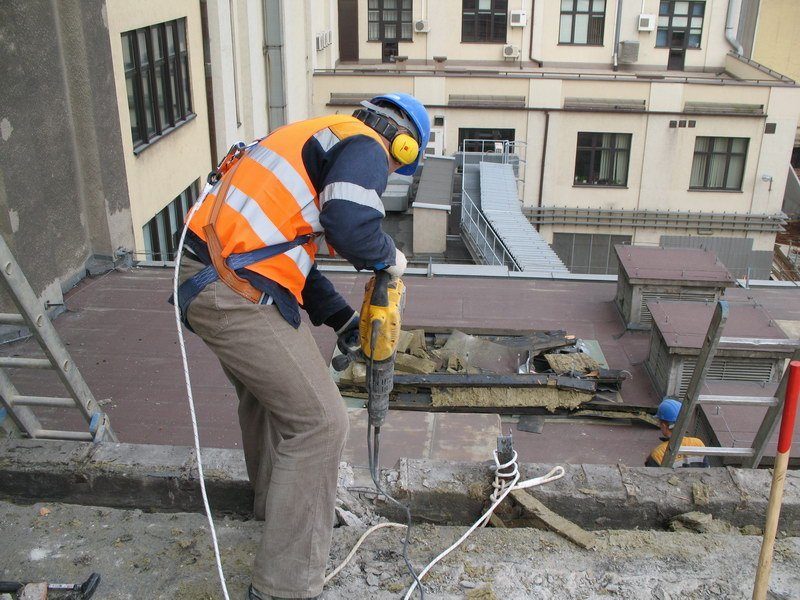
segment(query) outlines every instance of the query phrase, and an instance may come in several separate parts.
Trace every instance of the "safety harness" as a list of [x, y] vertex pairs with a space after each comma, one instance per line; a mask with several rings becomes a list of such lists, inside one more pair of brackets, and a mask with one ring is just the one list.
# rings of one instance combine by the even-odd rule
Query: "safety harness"
[[252, 303], [260, 303], [265, 295], [236, 272], [251, 265], [284, 253], [296, 247], [308, 243], [320, 234], [301, 235], [290, 241], [242, 253], [233, 253], [226, 258], [222, 258], [222, 245], [215, 227], [215, 223], [224, 204], [234, 175], [248, 146], [240, 142], [231, 148], [216, 170], [211, 172], [208, 177], [208, 183], [213, 185], [221, 180], [222, 182], [214, 200], [209, 221], [202, 229], [207, 239], [204, 246], [187, 237], [186, 244], [192, 252], [206, 267], [181, 284], [178, 289], [178, 303], [182, 321], [189, 330], [193, 331], [188, 322], [187, 315], [190, 304], [202, 291], [208, 285], [220, 279], [235, 292]]

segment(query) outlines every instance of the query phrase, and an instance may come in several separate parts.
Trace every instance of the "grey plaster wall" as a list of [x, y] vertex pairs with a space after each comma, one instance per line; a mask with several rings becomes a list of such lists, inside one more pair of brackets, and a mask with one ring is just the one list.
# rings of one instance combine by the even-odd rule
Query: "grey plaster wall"
[[0, 3], [0, 185], [0, 232], [4, 235], [36, 293], [43, 301], [60, 302], [62, 289], [70, 287], [85, 274], [87, 264], [108, 263], [117, 248], [132, 249], [133, 243], [129, 204], [104, 0], [7, 0]]

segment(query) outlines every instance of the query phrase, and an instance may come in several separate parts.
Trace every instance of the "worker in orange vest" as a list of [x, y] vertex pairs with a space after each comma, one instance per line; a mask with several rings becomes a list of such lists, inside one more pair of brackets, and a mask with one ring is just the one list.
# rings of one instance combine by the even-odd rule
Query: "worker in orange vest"
[[351, 115], [327, 116], [286, 125], [249, 147], [234, 147], [211, 178], [212, 188], [189, 223], [178, 297], [183, 322], [201, 337], [218, 358], [240, 401], [238, 410], [248, 475], [255, 491], [254, 513], [265, 521], [262, 541], [255, 558], [248, 598], [316, 598], [321, 594], [332, 534], [339, 462], [349, 428], [346, 409], [308, 327], [300, 320], [299, 307], [305, 309], [313, 325], [329, 324], [342, 341], [357, 338], [358, 316], [314, 264], [318, 252], [333, 249], [358, 269], [385, 270], [399, 277], [406, 267], [406, 259], [380, 225], [385, 212], [381, 200], [390, 173], [413, 174], [430, 135], [430, 119], [421, 102], [406, 94], [384, 94], [364, 103]]
[[[680, 414], [682, 403], [674, 398], [664, 398], [657, 409], [656, 417], [659, 421], [659, 425], [662, 435], [660, 444], [654, 448], [645, 461], [645, 466], [660, 466], [667, 451], [673, 428]], [[687, 455], [676, 455], [675, 467], [705, 467], [709, 466], [706, 458], [701, 456]], [[681, 446], [688, 446], [705, 447], [703, 441], [695, 437], [684, 436]]]

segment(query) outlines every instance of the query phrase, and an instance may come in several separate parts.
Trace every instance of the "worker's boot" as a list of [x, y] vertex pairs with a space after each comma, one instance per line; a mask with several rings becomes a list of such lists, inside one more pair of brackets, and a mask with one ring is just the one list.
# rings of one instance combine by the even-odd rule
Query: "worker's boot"
[[[269, 595], [270, 594], [264, 594], [254, 589], [252, 585], [248, 588], [248, 594], [245, 600], [293, 600], [291, 599], [286, 599]], [[321, 600], [323, 596], [319, 595], [312, 598], [302, 599], [294, 599], [297, 600]]]

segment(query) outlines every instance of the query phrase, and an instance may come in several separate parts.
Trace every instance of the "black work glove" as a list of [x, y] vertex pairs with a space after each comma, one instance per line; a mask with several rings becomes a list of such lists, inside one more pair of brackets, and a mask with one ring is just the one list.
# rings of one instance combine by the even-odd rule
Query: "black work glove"
[[337, 338], [337, 346], [342, 353], [347, 356], [352, 358], [361, 348], [360, 340], [359, 327], [360, 316], [359, 312], [355, 311], [349, 320], [343, 326], [336, 330]]

